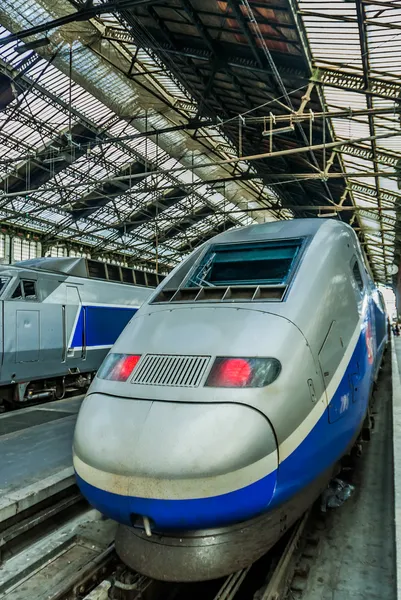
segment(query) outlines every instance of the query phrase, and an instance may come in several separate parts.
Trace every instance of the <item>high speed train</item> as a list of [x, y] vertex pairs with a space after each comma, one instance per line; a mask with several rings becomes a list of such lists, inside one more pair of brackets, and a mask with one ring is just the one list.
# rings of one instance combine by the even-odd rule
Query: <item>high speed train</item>
[[154, 288], [147, 287], [157, 283], [156, 275], [88, 259], [87, 258], [39, 258], [0, 267], [0, 411], [26, 403], [63, 397], [66, 390], [86, 390], [94, 373], [125, 326]]
[[371, 393], [387, 341], [387, 319], [383, 300], [365, 267], [357, 237], [351, 227], [334, 219], [303, 219], [255, 225], [222, 233], [195, 250], [150, 296], [120, 336], [100, 368], [81, 407], [76, 426], [73, 453], [74, 466], [81, 491], [95, 508], [119, 523], [115, 550], [130, 568], [156, 579], [175, 581], [198, 581], [216, 578], [241, 569], [261, 557], [308, 508], [337, 473], [340, 459], [350, 450], [363, 429], [368, 426]]

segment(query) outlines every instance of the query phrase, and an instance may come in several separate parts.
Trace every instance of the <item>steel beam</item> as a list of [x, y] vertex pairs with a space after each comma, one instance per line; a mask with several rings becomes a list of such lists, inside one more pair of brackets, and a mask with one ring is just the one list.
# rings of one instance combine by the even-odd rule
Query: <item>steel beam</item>
[[368, 86], [366, 86], [363, 74], [342, 71], [319, 66], [316, 70], [311, 80], [321, 85], [364, 94], [369, 94], [377, 97], [399, 101], [401, 93], [401, 84], [384, 80], [374, 77], [368, 76]]
[[28, 37], [43, 33], [70, 23], [81, 21], [86, 21], [94, 17], [128, 8], [133, 9], [135, 6], [148, 5], [158, 1], [159, 0], [112, 0], [112, 1], [81, 8], [80, 10], [40, 25], [32, 27], [4, 37], [0, 39], [0, 47], [14, 41], [24, 39]]
[[[356, 7], [358, 24], [358, 28], [361, 48], [361, 55], [363, 70], [363, 78], [364, 84], [366, 91], [369, 87], [369, 77], [370, 71], [368, 38], [366, 28], [366, 12], [361, 0], [356, 0]], [[370, 113], [368, 116], [369, 130], [372, 137], [372, 157], [375, 172], [379, 170], [376, 144], [375, 129], [373, 116]], [[382, 205], [381, 204], [381, 196], [380, 181], [378, 176], [375, 176], [375, 183], [378, 207], [379, 209], [379, 221], [382, 239], [384, 244], [383, 229], [383, 221], [380, 217]], [[373, 108], [372, 96], [368, 94], [366, 96], [367, 106], [368, 110]], [[359, 216], [363, 216], [361, 212]], [[386, 270], [386, 277], [387, 275], [387, 267]]]
[[[97, 128], [85, 117], [76, 109], [68, 107], [66, 103], [44, 88], [36, 81], [32, 89], [37, 91], [42, 95], [50, 99], [54, 104], [58, 105], [67, 112], [71, 111], [77, 119], [85, 125], [89, 131], [93, 131], [98, 139], [104, 137], [106, 140], [108, 136]], [[174, 178], [171, 170], [166, 171], [156, 167], [157, 171], [154, 170], [155, 166], [148, 160], [148, 165], [150, 169], [149, 175], [157, 172], [161, 174], [174, 185], [180, 184], [179, 180]], [[137, 155], [133, 149], [119, 140], [115, 140], [117, 145], [122, 147], [127, 153], [137, 160]], [[103, 181], [102, 185], [125, 179], [127, 182], [127, 178], [121, 178], [115, 177]], [[130, 185], [135, 181], [143, 176], [140, 174], [129, 176]], [[23, 194], [23, 190], [16, 193], [10, 192], [2, 196], [11, 197]], [[193, 193], [203, 202], [205, 202], [205, 198], [194, 191]], [[5, 65], [5, 69], [12, 74], [16, 73]], [[31, 85], [31, 81], [27, 80], [25, 85]], [[82, 185], [82, 182], [78, 182], [75, 187]], [[108, 228], [109, 224], [105, 222], [104, 227]], [[187, 169], [183, 167], [180, 171], [186, 171]], [[25, 76], [20, 80], [25, 82]], [[58, 190], [58, 186], [56, 186], [55, 190]], [[64, 188], [68, 189], [69, 185]], [[46, 189], [50, 189], [48, 185]]]

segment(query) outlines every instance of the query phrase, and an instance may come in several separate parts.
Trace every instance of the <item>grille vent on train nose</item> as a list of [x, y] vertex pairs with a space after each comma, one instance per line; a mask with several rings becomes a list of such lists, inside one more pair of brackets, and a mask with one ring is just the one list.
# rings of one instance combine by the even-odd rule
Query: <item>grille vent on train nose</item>
[[208, 356], [163, 355], [159, 354], [147, 354], [140, 362], [134, 373], [131, 383], [147, 385], [173, 386], [186, 387], [196, 387], [199, 385], [203, 375], [212, 357]]

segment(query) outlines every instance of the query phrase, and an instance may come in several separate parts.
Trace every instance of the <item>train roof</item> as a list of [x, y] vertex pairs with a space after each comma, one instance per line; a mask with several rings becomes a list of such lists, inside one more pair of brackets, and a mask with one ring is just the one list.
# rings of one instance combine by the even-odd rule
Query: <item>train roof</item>
[[209, 240], [208, 243], [237, 242], [243, 242], [252, 240], [269, 239], [273, 240], [280, 239], [297, 238], [315, 235], [321, 227], [330, 223], [335, 227], [342, 226], [351, 229], [348, 225], [337, 220], [326, 218], [309, 218], [307, 219], [298, 219], [284, 220], [253, 225], [246, 227], [231, 230], [222, 233]]
[[40, 257], [32, 259], [16, 262], [14, 266], [23, 268], [36, 269], [60, 273], [81, 277], [87, 277], [87, 268], [85, 258], [79, 257]]
[[12, 266], [19, 269], [42, 271], [76, 277], [98, 280], [103, 280], [115, 283], [119, 283], [144, 286], [149, 287], [155, 287], [164, 279], [164, 275], [104, 262], [82, 257], [40, 257], [18, 262], [13, 265], [4, 265], [5, 268]]

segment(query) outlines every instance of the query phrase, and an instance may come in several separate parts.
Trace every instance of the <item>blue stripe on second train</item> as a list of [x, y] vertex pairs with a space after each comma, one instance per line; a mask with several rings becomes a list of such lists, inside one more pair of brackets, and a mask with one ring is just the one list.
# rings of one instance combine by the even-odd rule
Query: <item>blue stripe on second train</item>
[[75, 328], [71, 345], [72, 348], [83, 346], [84, 313], [85, 313], [86, 329], [86, 346], [90, 348], [96, 346], [112, 346], [116, 340], [138, 309], [135, 307], [121, 307], [97, 306], [81, 306], [80, 313]]

